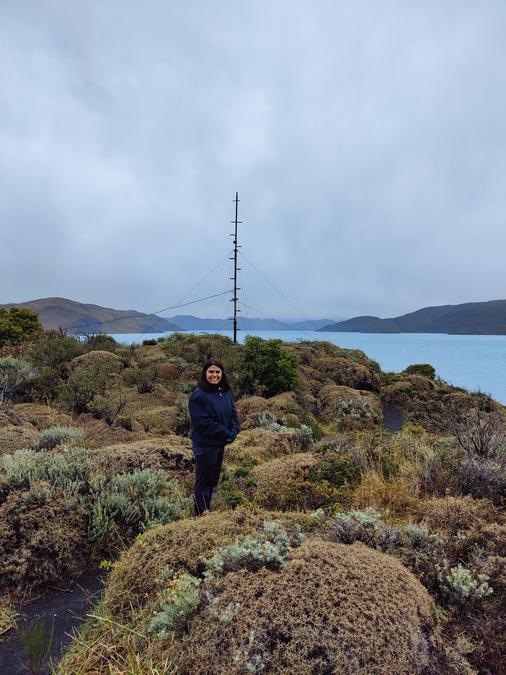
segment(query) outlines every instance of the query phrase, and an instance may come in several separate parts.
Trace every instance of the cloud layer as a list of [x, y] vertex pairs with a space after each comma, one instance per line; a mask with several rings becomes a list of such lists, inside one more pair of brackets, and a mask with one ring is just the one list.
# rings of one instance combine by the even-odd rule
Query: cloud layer
[[[504, 269], [506, 194], [506, 44], [503, 39], [506, 5], [502, 0], [408, 3], [398, 0], [337, 3], [332, 0], [259, 0], [174, 3], [126, 0], [76, 2], [4, 0], [0, 7], [0, 231], [0, 304], [56, 295], [113, 307], [150, 311], [177, 303], [208, 271], [223, 262], [187, 299], [202, 297], [228, 288], [231, 221], [235, 191], [240, 192], [241, 241], [245, 255], [308, 317], [369, 315], [390, 316], [429, 305], [505, 298]], [[300, 318], [296, 310], [243, 259], [241, 300], [271, 316]], [[228, 299], [190, 308], [193, 314], [226, 316]]]

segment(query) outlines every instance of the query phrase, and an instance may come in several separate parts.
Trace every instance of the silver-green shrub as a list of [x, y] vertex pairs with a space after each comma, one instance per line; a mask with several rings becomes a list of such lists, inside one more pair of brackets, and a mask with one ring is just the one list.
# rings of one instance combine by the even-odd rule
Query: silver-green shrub
[[494, 590], [488, 585], [489, 577], [484, 574], [474, 574], [469, 570], [458, 563], [455, 567], [451, 568], [449, 572], [445, 577], [447, 592], [460, 601], [470, 601], [480, 599], [492, 594]]
[[286, 561], [290, 547], [300, 544], [305, 536], [299, 531], [289, 535], [277, 522], [265, 521], [262, 530], [241, 540], [237, 540], [228, 546], [221, 548], [212, 558], [205, 561], [206, 571], [203, 578], [210, 582], [215, 576], [220, 575], [232, 570], [236, 570], [242, 567], [247, 567], [255, 569], [264, 566], [280, 567]]
[[75, 443], [81, 443], [85, 438], [85, 433], [84, 429], [65, 426], [52, 426], [41, 431], [37, 446], [38, 449], [52, 449], [59, 445], [66, 443], [74, 444]]
[[35, 377], [36, 371], [31, 363], [21, 358], [17, 358], [9, 356], [0, 358], [0, 405], [4, 405], [7, 400], [12, 397], [22, 384], [31, 380]]
[[189, 574], [183, 574], [176, 579], [174, 586], [165, 593], [165, 603], [160, 611], [152, 620], [149, 626], [149, 631], [156, 634], [156, 637], [161, 640], [165, 639], [168, 635], [168, 633], [176, 628], [183, 626], [197, 608], [200, 601], [200, 590], [201, 580]]

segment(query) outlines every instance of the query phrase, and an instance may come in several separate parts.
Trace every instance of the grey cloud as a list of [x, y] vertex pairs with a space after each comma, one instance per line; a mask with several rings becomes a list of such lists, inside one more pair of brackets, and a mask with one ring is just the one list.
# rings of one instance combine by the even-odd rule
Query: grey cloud
[[[506, 154], [506, 84], [503, 3], [364, 1], [355, 3], [266, 1], [181, 3], [117, 1], [81, 3], [41, 0], [31, 3], [3, 2], [0, 11], [0, 179], [3, 187], [0, 202], [0, 303], [60, 294], [81, 301], [148, 311], [173, 304], [228, 253], [235, 190], [240, 190], [243, 252], [308, 316], [394, 315], [428, 305], [503, 297], [503, 272]], [[243, 261], [244, 301], [271, 316], [294, 316], [294, 310]], [[228, 260], [189, 299], [224, 290], [228, 275]], [[226, 301], [202, 308], [205, 314], [226, 313]]]

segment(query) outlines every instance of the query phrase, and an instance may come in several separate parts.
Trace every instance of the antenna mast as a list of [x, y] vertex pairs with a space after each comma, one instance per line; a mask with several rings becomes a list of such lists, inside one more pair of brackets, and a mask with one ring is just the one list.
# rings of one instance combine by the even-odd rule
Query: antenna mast
[[237, 313], [241, 311], [237, 309], [237, 302], [238, 300], [237, 291], [241, 289], [237, 286], [237, 272], [242, 268], [238, 268], [237, 264], [238, 260], [238, 250], [241, 246], [238, 246], [238, 224], [242, 224], [242, 221], [238, 221], [238, 202], [239, 204], [238, 192], [236, 192], [236, 196], [234, 201], [235, 205], [235, 219], [231, 222], [235, 225], [234, 233], [230, 235], [234, 237], [233, 242], [234, 246], [232, 259], [234, 260], [234, 276], [230, 278], [234, 282], [233, 295], [230, 301], [233, 302], [233, 339], [234, 343], [237, 343]]

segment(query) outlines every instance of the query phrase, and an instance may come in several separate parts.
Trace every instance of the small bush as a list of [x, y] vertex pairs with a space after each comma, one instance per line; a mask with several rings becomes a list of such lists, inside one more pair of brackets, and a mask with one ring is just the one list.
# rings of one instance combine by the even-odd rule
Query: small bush
[[150, 346], [155, 345], [159, 342], [156, 339], [152, 338], [151, 339], [147, 339], [143, 340], [142, 344], [145, 346]]
[[182, 627], [197, 608], [200, 601], [200, 590], [201, 580], [190, 574], [181, 574], [176, 580], [173, 586], [166, 594], [166, 599], [167, 603], [163, 608], [152, 620], [149, 626], [149, 631], [155, 633], [159, 641], [167, 638], [169, 632], [179, 627]]
[[68, 335], [64, 336], [55, 331], [46, 331], [40, 335], [37, 340], [30, 345], [25, 354], [28, 359], [38, 368], [56, 368], [61, 365], [70, 361], [85, 352], [84, 344], [76, 337]]
[[204, 576], [207, 581], [213, 580], [215, 576], [225, 574], [230, 571], [245, 567], [251, 570], [264, 566], [276, 567], [282, 565], [286, 560], [290, 547], [301, 543], [304, 538], [301, 532], [295, 531], [289, 535], [278, 522], [264, 521], [263, 529], [254, 535], [249, 536], [241, 540], [237, 540], [228, 546], [221, 548], [212, 558], [205, 561], [207, 570]]
[[49, 450], [64, 443], [81, 443], [85, 438], [85, 431], [79, 428], [62, 426], [55, 426], [42, 430], [37, 446], [38, 450], [43, 449]]
[[465, 568], [459, 562], [456, 567], [451, 568], [449, 572], [445, 577], [447, 592], [460, 602], [472, 601], [486, 597], [493, 593], [493, 589], [488, 585], [489, 576], [482, 574], [478, 574], [474, 576], [471, 571]]
[[8, 309], [0, 308], [0, 348], [6, 345], [17, 345], [33, 337], [43, 329], [36, 312], [26, 307], [12, 307]]
[[263, 340], [259, 337], [247, 336], [241, 354], [240, 373], [241, 387], [244, 392], [252, 394], [256, 393], [268, 397], [272, 397], [279, 393], [293, 389], [299, 380], [298, 361], [296, 356], [285, 348], [281, 340]]
[[425, 363], [421, 364], [414, 364], [410, 365], [406, 368], [404, 372], [408, 374], [422, 376], [434, 380], [436, 375], [435, 369], [432, 365]]
[[72, 373], [67, 382], [62, 383], [60, 387], [60, 400], [65, 406], [77, 414], [88, 412], [88, 406], [96, 396], [104, 393], [106, 388], [107, 376], [101, 369], [94, 365], [90, 365], [79, 369]]
[[104, 334], [98, 334], [92, 335], [86, 337], [83, 344], [84, 344], [85, 351], [89, 352], [98, 350], [103, 351], [115, 352], [119, 346], [115, 339], [112, 336]]
[[157, 366], [151, 365], [153, 366], [147, 366], [136, 368], [129, 368], [124, 375], [125, 383], [136, 386], [139, 393], [148, 393], [152, 391], [156, 382], [159, 380], [159, 372]]

